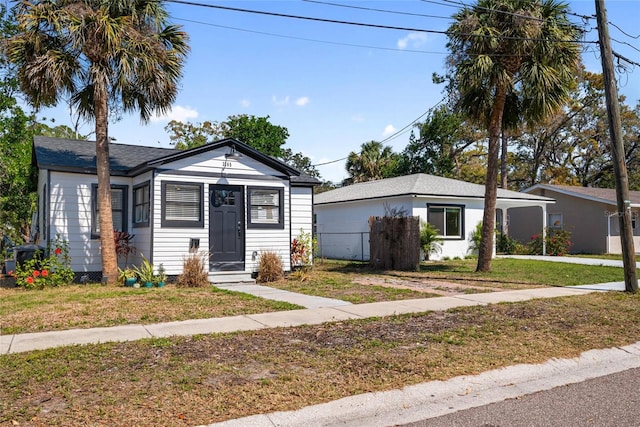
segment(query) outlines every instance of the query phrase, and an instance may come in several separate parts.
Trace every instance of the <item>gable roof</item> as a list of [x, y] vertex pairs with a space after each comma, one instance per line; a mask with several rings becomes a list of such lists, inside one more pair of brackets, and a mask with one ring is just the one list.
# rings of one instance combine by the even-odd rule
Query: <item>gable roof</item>
[[[616, 189], [611, 189], [588, 187], [563, 185], [541, 184], [537, 184], [524, 190], [524, 192], [530, 193], [539, 189], [548, 190], [567, 195], [606, 204], [617, 205]], [[640, 191], [629, 191], [631, 205], [635, 207], [640, 207]]]
[[[471, 199], [484, 199], [485, 186], [458, 180], [426, 174], [413, 174], [403, 176], [359, 183], [318, 194], [314, 196], [314, 204], [318, 205], [351, 201], [375, 199], [410, 195], [415, 196], [428, 196], [449, 197]], [[498, 189], [498, 200], [523, 200], [551, 203], [553, 199], [545, 197], [508, 190]]]
[[[243, 143], [234, 139], [229, 138], [207, 144], [187, 150], [182, 150], [114, 143], [109, 143], [110, 169], [112, 175], [127, 176], [133, 176], [170, 162], [227, 146], [234, 146], [237, 151], [261, 162], [290, 178], [291, 182], [301, 185], [314, 185], [320, 183], [317, 179], [305, 174], [277, 159], [266, 155]], [[79, 173], [96, 173], [96, 150], [94, 141], [65, 139], [42, 136], [35, 136], [33, 150], [35, 163], [38, 168]]]

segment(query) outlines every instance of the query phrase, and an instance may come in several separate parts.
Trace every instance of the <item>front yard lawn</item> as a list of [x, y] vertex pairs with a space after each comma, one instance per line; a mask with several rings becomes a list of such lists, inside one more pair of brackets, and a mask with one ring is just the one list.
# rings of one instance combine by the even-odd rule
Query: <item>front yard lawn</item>
[[226, 334], [175, 338], [150, 339], [133, 342], [78, 346], [0, 356], [0, 425], [61, 426], [98, 425], [121, 426], [195, 426], [260, 413], [293, 409], [366, 392], [388, 390], [432, 380], [444, 380], [458, 375], [471, 374], [519, 363], [539, 363], [554, 357], [573, 357], [586, 350], [630, 344], [640, 339], [640, 296], [610, 292], [560, 298], [459, 308], [450, 311]]
[[80, 328], [101, 327], [128, 324], [144, 324], [202, 318], [221, 317], [304, 308], [290, 303], [267, 300], [241, 293], [222, 290], [209, 286], [202, 288], [178, 288], [172, 285], [161, 288], [150, 289], [95, 285], [70, 285], [62, 287], [39, 290], [26, 290], [19, 288], [0, 288], [0, 333], [9, 334]]
[[[144, 324], [200, 318], [221, 317], [302, 308], [291, 304], [261, 299], [249, 295], [221, 290], [211, 287], [191, 289], [179, 288], [170, 285], [164, 288], [142, 289], [95, 285], [72, 285], [43, 291], [0, 288], [0, 333], [8, 334], [77, 328], [101, 327], [128, 324]], [[558, 286], [623, 281], [623, 272], [621, 268], [569, 264], [511, 259], [494, 259], [492, 273], [474, 273], [476, 259], [424, 263], [419, 272], [373, 271], [364, 263], [329, 261], [319, 262], [303, 281], [292, 275], [287, 279], [265, 285], [302, 293], [361, 303], [430, 297], [466, 293], [493, 292], [508, 289], [520, 289], [541, 286]]]

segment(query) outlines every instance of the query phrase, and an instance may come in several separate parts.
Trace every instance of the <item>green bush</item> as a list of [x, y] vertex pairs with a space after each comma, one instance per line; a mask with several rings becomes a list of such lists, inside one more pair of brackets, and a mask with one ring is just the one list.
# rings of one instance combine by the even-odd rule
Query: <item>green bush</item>
[[[565, 230], [551, 229], [547, 228], [545, 241], [546, 245], [546, 254], [553, 256], [562, 256], [567, 254], [572, 244], [570, 240], [571, 234], [569, 231]], [[540, 255], [542, 254], [542, 233], [537, 234], [532, 236], [531, 241], [528, 246], [529, 248], [529, 254]]]
[[512, 254], [516, 253], [516, 248], [519, 243], [508, 235], [501, 232], [497, 232], [497, 252], [507, 254]]
[[71, 270], [68, 243], [57, 235], [55, 240], [49, 243], [46, 252], [47, 256], [43, 258], [43, 254], [37, 252], [33, 259], [28, 260], [17, 266], [14, 272], [9, 272], [9, 274], [14, 276], [17, 286], [23, 287], [27, 289], [43, 289], [49, 287], [56, 287], [72, 283], [76, 273]]
[[442, 245], [443, 239], [439, 237], [439, 230], [437, 229], [431, 224], [427, 222], [422, 222], [420, 230], [420, 245], [425, 257], [425, 260], [429, 260], [430, 254], [440, 253], [442, 250]]

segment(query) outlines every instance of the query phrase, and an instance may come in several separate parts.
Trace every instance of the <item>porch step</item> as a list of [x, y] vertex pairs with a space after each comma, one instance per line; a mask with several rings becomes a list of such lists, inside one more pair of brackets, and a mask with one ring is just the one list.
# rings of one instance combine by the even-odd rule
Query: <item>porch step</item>
[[244, 284], [249, 283], [256, 283], [255, 279], [253, 279], [250, 273], [242, 272], [230, 272], [226, 272], [214, 273], [209, 273], [208, 277], [208, 281], [215, 285], [215, 284], [219, 284], [242, 283]]

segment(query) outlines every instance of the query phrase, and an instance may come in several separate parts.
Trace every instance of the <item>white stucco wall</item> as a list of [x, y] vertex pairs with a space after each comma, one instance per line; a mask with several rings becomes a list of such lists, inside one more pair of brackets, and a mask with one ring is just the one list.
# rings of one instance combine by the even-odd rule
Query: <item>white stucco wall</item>
[[442, 244], [442, 252], [431, 255], [431, 259], [453, 258], [458, 257], [462, 258], [470, 254], [469, 244], [471, 234], [478, 223], [482, 221], [483, 207], [483, 200], [464, 200], [453, 198], [433, 198], [402, 196], [393, 198], [337, 203], [315, 206], [317, 232], [321, 256], [328, 258], [351, 260], [369, 260], [369, 227], [368, 220], [370, 216], [384, 216], [386, 211], [385, 204], [390, 208], [405, 211], [408, 216], [419, 216], [423, 222], [427, 220], [427, 203], [431, 203], [447, 205], [464, 205], [464, 239], [445, 239]]

